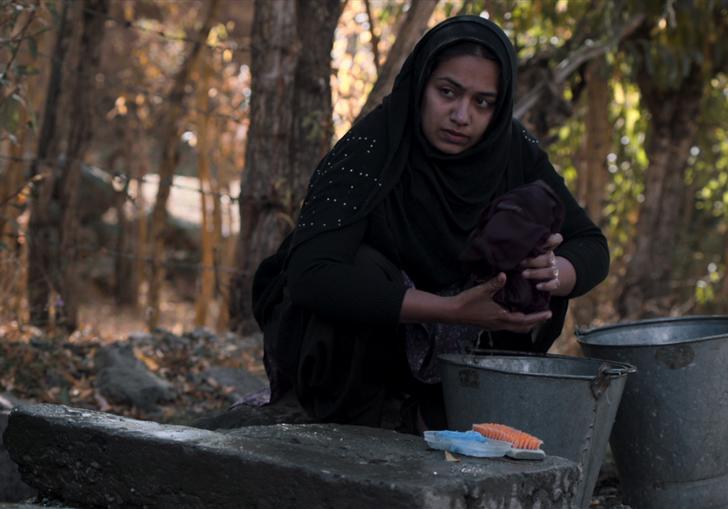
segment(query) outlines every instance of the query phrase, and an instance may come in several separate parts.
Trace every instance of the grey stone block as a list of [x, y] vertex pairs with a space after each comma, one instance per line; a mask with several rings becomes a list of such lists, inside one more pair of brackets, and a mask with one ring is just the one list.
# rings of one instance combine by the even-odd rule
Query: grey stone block
[[555, 456], [534, 462], [503, 459], [462, 458], [459, 462], [447, 462], [442, 451], [428, 450], [421, 438], [378, 429], [324, 424], [256, 426], [221, 432], [135, 420], [98, 412], [53, 405], [32, 405], [13, 410], [5, 438], [11, 456], [19, 464], [23, 478], [43, 494], [67, 502], [110, 507], [145, 506], [165, 508], [195, 507], [316, 508], [534, 508], [566, 508], [574, 506], [579, 470], [575, 463]]
[[114, 402], [133, 405], [148, 411], [154, 410], [158, 402], [174, 400], [177, 396], [176, 390], [169, 382], [151, 373], [142, 362], [135, 358], [130, 343], [115, 343], [99, 349], [95, 358], [95, 363], [98, 370], [96, 380], [96, 384], [100, 392]]
[[250, 393], [261, 390], [267, 386], [267, 381], [261, 377], [252, 374], [241, 368], [233, 368], [218, 366], [212, 366], [201, 374], [200, 378], [209, 382], [212, 382], [227, 390], [226, 394], [229, 401], [233, 403]]
[[22, 481], [16, 464], [11, 459], [7, 452], [3, 442], [3, 434], [6, 428], [8, 420], [9, 410], [4, 410], [0, 404], [0, 502], [17, 502], [28, 499], [35, 496], [36, 491]]
[[39, 503], [32, 502], [28, 502], [8, 503], [0, 502], [0, 509], [39, 509], [43, 508], [48, 509], [73, 509], [75, 508], [66, 505], [51, 501], [42, 501]]

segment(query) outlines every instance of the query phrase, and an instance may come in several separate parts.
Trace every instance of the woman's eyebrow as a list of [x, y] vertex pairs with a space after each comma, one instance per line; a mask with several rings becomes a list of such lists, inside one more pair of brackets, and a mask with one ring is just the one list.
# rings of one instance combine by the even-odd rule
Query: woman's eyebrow
[[[435, 79], [448, 82], [450, 85], [459, 90], [464, 90], [467, 88], [452, 78], [447, 76], [440, 76]], [[497, 97], [497, 92], [492, 90], [486, 91], [480, 91], [476, 92], [477, 94], [489, 97], [493, 97], [493, 98]]]

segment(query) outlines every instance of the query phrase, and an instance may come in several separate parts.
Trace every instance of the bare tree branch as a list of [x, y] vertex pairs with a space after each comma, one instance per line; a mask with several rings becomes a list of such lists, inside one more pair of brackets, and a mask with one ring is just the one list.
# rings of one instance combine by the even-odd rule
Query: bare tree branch
[[370, 0], [364, 0], [364, 2], [369, 22], [369, 29], [371, 36], [371, 43], [373, 55], [373, 59], [375, 66], [376, 71], [378, 76], [379, 76], [380, 69], [379, 38], [375, 31], [373, 14], [371, 8]]
[[403, 64], [407, 56], [426, 29], [429, 20], [438, 0], [412, 0], [407, 16], [388, 55], [385, 63], [382, 67], [376, 82], [357, 118], [361, 117], [375, 108], [392, 88], [396, 75]]
[[601, 44], [585, 46], [575, 51], [564, 59], [555, 67], [552, 81], [542, 81], [527, 94], [518, 101], [515, 108], [514, 116], [519, 119], [523, 118], [529, 111], [542, 97], [548, 88], [559, 87], [583, 64], [606, 53], [609, 49], [615, 47], [619, 42], [628, 37], [643, 23], [645, 16], [640, 14], [629, 21], [607, 41]]

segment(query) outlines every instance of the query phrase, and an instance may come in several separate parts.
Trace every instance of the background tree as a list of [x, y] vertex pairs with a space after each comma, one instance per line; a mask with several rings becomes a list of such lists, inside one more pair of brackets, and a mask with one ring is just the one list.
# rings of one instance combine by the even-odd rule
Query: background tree
[[674, 246], [680, 232], [680, 216], [684, 212], [685, 174], [691, 149], [695, 144], [699, 117], [706, 87], [714, 75], [727, 70], [728, 61], [723, 42], [728, 35], [728, 21], [722, 8], [713, 2], [677, 3], [669, 4], [664, 12], [662, 3], [651, 5], [651, 15], [645, 22], [640, 33], [624, 46], [634, 60], [634, 70], [643, 105], [650, 117], [646, 148], [649, 165], [646, 174], [644, 198], [640, 208], [635, 237], [635, 247], [625, 274], [624, 285], [618, 305], [621, 316], [633, 318], [664, 313], [675, 303], [671, 289]]
[[437, 4], [437, 0], [421, 0], [412, 2], [404, 20], [399, 28], [395, 41], [388, 53], [386, 63], [380, 68], [378, 60], [378, 48], [374, 55], [376, 63], [378, 77], [358, 116], [364, 115], [374, 109], [391, 90], [395, 79], [406, 58], [428, 27], [428, 23]]
[[27, 269], [25, 236], [22, 231], [21, 216], [27, 203], [29, 187], [33, 182], [27, 179], [26, 165], [23, 154], [35, 142], [36, 118], [44, 100], [43, 93], [47, 77], [46, 66], [39, 65], [39, 51], [50, 52], [53, 41], [52, 34], [49, 29], [51, 25], [42, 13], [43, 9], [38, 0], [25, 0], [5, 9], [0, 9], [0, 68], [0, 268], [0, 295], [4, 295], [5, 308], [17, 319], [22, 313], [25, 288], [25, 276]]
[[[40, 325], [47, 324], [52, 289], [55, 294], [55, 322], [69, 331], [77, 329], [78, 305], [76, 265], [78, 260], [77, 241], [77, 194], [82, 162], [89, 144], [93, 119], [92, 110], [94, 79], [99, 62], [99, 53], [103, 38], [105, 20], [108, 4], [106, 0], [85, 0], [81, 2], [62, 2], [63, 7], [56, 49], [57, 62], [50, 83], [43, 133], [39, 139], [39, 157], [34, 163], [32, 175], [41, 157], [50, 166], [48, 176], [34, 195], [31, 222], [31, 261], [29, 273], [29, 291], [31, 303], [31, 320]], [[66, 133], [57, 129], [58, 109], [65, 101], [68, 105]], [[67, 22], [71, 18], [80, 20], [81, 30], [75, 32]], [[64, 62], [70, 63], [68, 72], [63, 76]], [[66, 97], [61, 96], [65, 81]], [[78, 90], [87, 90], [84, 94], [72, 93]], [[72, 54], [67, 48], [72, 43]]]
[[242, 332], [249, 332], [257, 328], [252, 321], [251, 297], [252, 277], [260, 262], [275, 251], [285, 236], [292, 230], [294, 217], [298, 210], [311, 171], [327, 150], [331, 142], [332, 130], [331, 122], [330, 55], [334, 31], [342, 6], [341, 0], [290, 0], [272, 3], [264, 0], [256, 0], [252, 44], [252, 76], [251, 121], [245, 167], [241, 181], [240, 210], [241, 226], [237, 249], [237, 262], [240, 272], [232, 281], [233, 294], [230, 303], [231, 327]]
[[[230, 286], [230, 274], [251, 272], [291, 228], [309, 175], [323, 153], [375, 99], [388, 71], [417, 38], [408, 36], [459, 12], [489, 17], [504, 27], [515, 44], [521, 64], [518, 113], [546, 147], [555, 166], [590, 214], [602, 223], [609, 240], [613, 263], [608, 282], [572, 306], [574, 324], [585, 325], [617, 321], [629, 310], [662, 314], [726, 312], [728, 242], [728, 145], [724, 119], [728, 113], [721, 41], [727, 10], [718, 2], [629, 2], [542, 0], [536, 2], [467, 0], [373, 0], [264, 2], [279, 5], [286, 22], [269, 28], [262, 44], [251, 45], [255, 1], [222, 2], [181, 93], [174, 132], [169, 130], [170, 91], [198, 37], [210, 3], [199, 0], [180, 2], [108, 0], [99, 64], [89, 87], [77, 83], [76, 70], [83, 24], [80, 3], [55, 0], [0, 0], [10, 8], [0, 10], [0, 247], [2, 323], [28, 324], [30, 306], [36, 324], [66, 312], [61, 264], [78, 257], [69, 287], [81, 305], [77, 327], [113, 330], [136, 328], [148, 305], [159, 301], [158, 326], [174, 327], [227, 326], [227, 309], [232, 309], [236, 330], [256, 330], [249, 321], [249, 279]], [[67, 255], [62, 247], [61, 170], [69, 144], [72, 97], [89, 102], [93, 128], [79, 172], [76, 242], [66, 236]], [[660, 116], [683, 107], [665, 91], [680, 88], [680, 79], [700, 75], [703, 87], [684, 90], [698, 108], [678, 118], [693, 141], [684, 143], [664, 128], [679, 123]], [[165, 208], [157, 199], [157, 216], [164, 214], [163, 228], [156, 227], [152, 243], [148, 228], [157, 195], [165, 144], [174, 148], [178, 158], [160, 187], [170, 186]], [[288, 64], [286, 80], [266, 82], [260, 67], [253, 73], [251, 57], [267, 49]], [[658, 257], [663, 276], [646, 312], [641, 306], [647, 287], [637, 261]], [[680, 149], [682, 169], [655, 170], [656, 139]], [[669, 258], [637, 234], [639, 228], [673, 248]], [[160, 269], [152, 282], [141, 277], [153, 258]], [[268, 104], [251, 97], [251, 80], [257, 80], [258, 98], [268, 96]], [[212, 242], [212, 271], [209, 244], [201, 241], [203, 232], [221, 240]], [[19, 284], [29, 269], [28, 297]], [[278, 66], [262, 64], [265, 71], [283, 71]], [[562, 336], [574, 344], [568, 329]], [[29, 200], [33, 184], [37, 200]], [[72, 29], [57, 31], [62, 22]]]
[[167, 203], [174, 174], [179, 161], [179, 120], [183, 113], [183, 100], [185, 96], [185, 90], [201, 49], [206, 43], [217, 10], [218, 0], [211, 0], [209, 4], [207, 14], [197, 33], [191, 48], [175, 77], [168, 101], [168, 108], [163, 121], [162, 148], [162, 156], [159, 168], [159, 185], [150, 224], [151, 260], [150, 266], [149, 293], [147, 307], [148, 325], [151, 330], [159, 325], [160, 292], [164, 279], [165, 270], [163, 261], [165, 249], [164, 242], [165, 227], [167, 222]]

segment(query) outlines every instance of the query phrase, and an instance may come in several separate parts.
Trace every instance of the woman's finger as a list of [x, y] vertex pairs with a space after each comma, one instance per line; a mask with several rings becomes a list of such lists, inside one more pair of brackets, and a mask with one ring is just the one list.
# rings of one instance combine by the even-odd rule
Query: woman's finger
[[481, 286], [485, 292], [491, 295], [494, 294], [504, 286], [506, 282], [506, 277], [505, 273], [501, 272], [492, 278], [481, 285]]
[[501, 321], [511, 326], [528, 326], [532, 327], [542, 322], [551, 318], [552, 314], [550, 310], [540, 312], [527, 314], [519, 312], [511, 312], [505, 313], [501, 319]]
[[527, 269], [522, 272], [522, 276], [526, 279], [538, 280], [542, 281], [546, 281], [558, 278], [559, 274], [559, 270], [557, 266], [550, 266], [546, 268], [534, 269]]
[[560, 288], [561, 284], [560, 279], [556, 278], [549, 281], [542, 282], [537, 284], [536, 287], [539, 290], [547, 292], [553, 292]]
[[553, 251], [550, 251], [535, 257], [525, 259], [521, 265], [525, 268], [543, 268], [553, 266], [555, 263], [555, 255]]
[[552, 234], [547, 238], [546, 242], [542, 247], [542, 249], [547, 250], [553, 250], [563, 242], [563, 236], [557, 232], [556, 234]]

